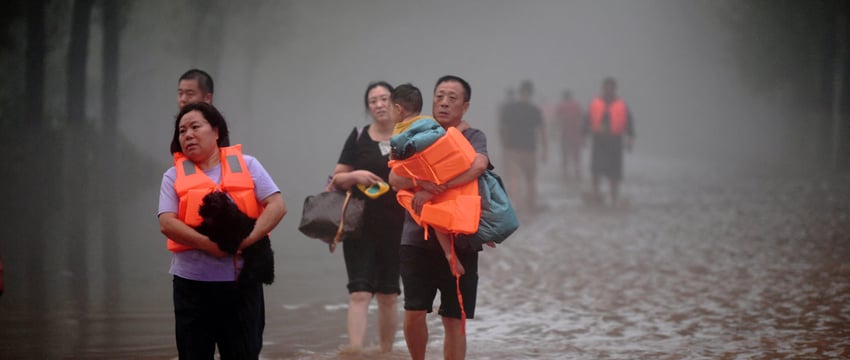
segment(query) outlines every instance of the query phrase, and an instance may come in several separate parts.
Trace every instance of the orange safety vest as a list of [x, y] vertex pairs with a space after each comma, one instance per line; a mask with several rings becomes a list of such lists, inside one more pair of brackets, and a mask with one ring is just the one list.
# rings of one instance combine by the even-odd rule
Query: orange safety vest
[[628, 117], [628, 112], [626, 104], [620, 98], [610, 104], [606, 104], [601, 98], [597, 97], [591, 102], [588, 110], [592, 132], [601, 133], [605, 132], [603, 128], [603, 116], [607, 107], [610, 123], [609, 133], [615, 135], [619, 135], [623, 134], [626, 128], [626, 124]]
[[[423, 206], [421, 213], [417, 215], [413, 209], [412, 200], [415, 192], [410, 190], [401, 190], [397, 192], [397, 200], [409, 212], [416, 223], [425, 228], [431, 226], [443, 232], [461, 234], [472, 234], [477, 232], [481, 213], [481, 200], [478, 187], [478, 181], [472, 181], [466, 184], [450, 189], [433, 198]], [[443, 184], [469, 169], [476, 155], [474, 148], [458, 129], [450, 127], [442, 137], [423, 150], [404, 160], [391, 160], [388, 164], [396, 174], [417, 180], [424, 180], [439, 184]]]
[[474, 148], [458, 129], [450, 127], [442, 137], [423, 150], [403, 160], [390, 160], [388, 166], [399, 175], [418, 180], [426, 180], [439, 185], [448, 181], [466, 171], [470, 166], [476, 155]]
[[[193, 227], [200, 225], [203, 220], [198, 212], [203, 200], [204, 196], [211, 192], [218, 190], [228, 193], [239, 209], [250, 217], [256, 219], [262, 211], [261, 205], [256, 199], [253, 180], [242, 155], [241, 143], [233, 146], [220, 148], [220, 161], [222, 173], [221, 184], [216, 184], [193, 162], [180, 152], [174, 153], [174, 162], [176, 170], [176, 178], [174, 184], [174, 188], [179, 198], [178, 219]], [[167, 248], [174, 253], [189, 250], [193, 248], [168, 239]]]
[[410, 190], [401, 190], [397, 192], [397, 200], [410, 214], [416, 223], [424, 228], [431, 226], [442, 232], [456, 234], [473, 234], [477, 232], [480, 221], [481, 211], [481, 200], [477, 179], [463, 185], [449, 189], [431, 199], [428, 203], [423, 205], [421, 213], [417, 215], [413, 209], [412, 202], [415, 192]]

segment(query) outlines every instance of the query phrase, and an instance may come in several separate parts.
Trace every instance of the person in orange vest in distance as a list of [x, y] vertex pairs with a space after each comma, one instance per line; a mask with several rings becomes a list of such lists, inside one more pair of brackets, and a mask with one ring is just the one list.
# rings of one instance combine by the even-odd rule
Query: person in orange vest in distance
[[603, 177], [608, 179], [610, 186], [612, 206], [619, 202], [619, 186], [623, 177], [623, 152], [632, 150], [634, 134], [634, 121], [629, 108], [624, 101], [617, 96], [616, 89], [616, 79], [609, 77], [603, 80], [601, 95], [593, 99], [588, 107], [587, 121], [585, 123], [584, 134], [592, 136], [591, 167], [594, 201], [603, 201], [600, 192], [600, 182]]
[[167, 247], [173, 253], [169, 273], [173, 275], [173, 297], [175, 317], [175, 333], [179, 359], [213, 358], [217, 346], [221, 358], [246, 359], [257, 359], [261, 350], [265, 321], [263, 284], [258, 281], [236, 281], [243, 262], [240, 255], [230, 255], [224, 252], [208, 237], [194, 230], [203, 221], [198, 212], [204, 195], [216, 190], [226, 192], [241, 211], [256, 220], [253, 230], [240, 244], [240, 251], [266, 236], [282, 219], [286, 212], [286, 205], [277, 186], [257, 159], [241, 152], [241, 145], [230, 146], [229, 134], [225, 118], [211, 105], [203, 101], [185, 104], [175, 119], [171, 149], [175, 164], [163, 174], [160, 192], [158, 216], [161, 231], [167, 238]]
[[564, 90], [562, 94], [562, 101], [556, 106], [555, 115], [557, 123], [560, 128], [561, 156], [561, 166], [562, 178], [567, 179], [571, 178], [577, 181], [581, 181], [581, 150], [583, 146], [582, 129], [583, 123], [581, 106], [573, 97], [571, 90]]

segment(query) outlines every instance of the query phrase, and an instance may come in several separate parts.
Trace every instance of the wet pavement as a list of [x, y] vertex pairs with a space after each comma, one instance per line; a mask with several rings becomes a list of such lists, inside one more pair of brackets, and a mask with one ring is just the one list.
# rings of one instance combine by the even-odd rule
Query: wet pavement
[[541, 193], [548, 210], [525, 218], [522, 229], [501, 248], [482, 256], [478, 320], [470, 322], [470, 358], [609, 359], [823, 359], [850, 358], [850, 177], [812, 178], [798, 176], [784, 178], [740, 172], [732, 175], [716, 175], [709, 171], [645, 161], [639, 162], [623, 188], [629, 206], [617, 208], [583, 205], [577, 186], [563, 188], [550, 173]]
[[[616, 208], [582, 203], [584, 186], [561, 182], [554, 169], [544, 167], [539, 197], [543, 209], [521, 214], [521, 229], [496, 249], [487, 249], [480, 255], [480, 281], [476, 319], [468, 322], [468, 359], [850, 359], [850, 176], [798, 174], [781, 177], [748, 171], [723, 171], [643, 158], [628, 158], [623, 195], [628, 205]], [[168, 301], [143, 300], [146, 306], [125, 306], [130, 312], [77, 315], [60, 309], [48, 316], [51, 354], [65, 354], [75, 358], [175, 358], [172, 315]], [[380, 355], [373, 351], [357, 354], [339, 354], [338, 347], [346, 342], [344, 285], [335, 285], [333, 295], [289, 301], [296, 279], [283, 279], [267, 290], [267, 323], [263, 359], [407, 359], [406, 345], [399, 330], [393, 354]], [[1, 313], [0, 358], [29, 358], [40, 342], [28, 340], [25, 335], [32, 318]], [[441, 359], [442, 332], [438, 315], [428, 315], [431, 336], [427, 358]], [[80, 345], [75, 328], [87, 323], [88, 339]], [[374, 342], [374, 308], [367, 340]], [[170, 297], [166, 283], [162, 297]]]

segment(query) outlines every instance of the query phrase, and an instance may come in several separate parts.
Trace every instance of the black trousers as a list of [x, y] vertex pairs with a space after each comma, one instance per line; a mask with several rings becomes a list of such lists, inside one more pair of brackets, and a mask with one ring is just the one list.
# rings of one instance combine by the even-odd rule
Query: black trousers
[[261, 283], [231, 282], [206, 282], [190, 280], [174, 276], [173, 281], [173, 296], [176, 326], [176, 337], [179, 359], [213, 359], [217, 344], [221, 360], [234, 359], [257, 359], [262, 347], [262, 336], [265, 323], [263, 287]]

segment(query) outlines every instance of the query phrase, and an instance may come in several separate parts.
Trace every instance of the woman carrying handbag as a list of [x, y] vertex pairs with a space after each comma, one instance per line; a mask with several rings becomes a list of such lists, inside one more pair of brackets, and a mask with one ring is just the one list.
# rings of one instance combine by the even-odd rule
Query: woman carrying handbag
[[347, 237], [342, 243], [348, 279], [349, 305], [347, 323], [350, 349], [356, 352], [363, 348], [367, 324], [368, 306], [373, 296], [378, 299], [378, 328], [381, 352], [391, 352], [397, 327], [397, 298], [400, 293], [399, 258], [400, 237], [404, 218], [404, 209], [397, 203], [395, 191], [390, 190], [371, 200], [363, 191], [355, 189], [358, 185], [362, 187], [385, 186], [389, 176], [388, 162], [390, 149], [389, 143], [394, 125], [390, 117], [389, 98], [393, 87], [384, 81], [370, 83], [364, 95], [364, 104], [373, 122], [360, 129], [353, 129], [345, 143], [328, 189], [351, 190], [351, 197], [366, 199], [362, 219], [362, 229], [359, 237]]

